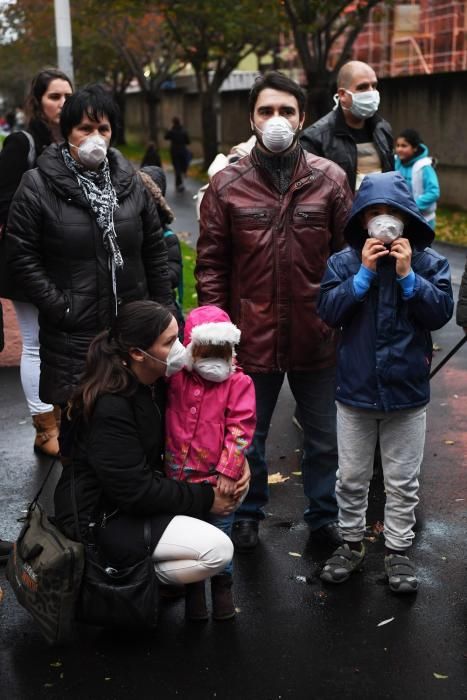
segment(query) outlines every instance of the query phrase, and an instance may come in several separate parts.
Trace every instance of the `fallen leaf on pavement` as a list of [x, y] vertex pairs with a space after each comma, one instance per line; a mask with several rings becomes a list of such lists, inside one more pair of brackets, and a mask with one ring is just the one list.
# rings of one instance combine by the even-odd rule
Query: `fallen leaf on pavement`
[[445, 675], [434, 672], [433, 675], [436, 679], [447, 679], [448, 677], [448, 675]]
[[4, 597], [4, 593], [2, 589], [0, 587], [0, 603], [2, 602]]
[[293, 474], [291, 475], [301, 476], [302, 474], [302, 472], [300, 471], [295, 471], [291, 473]]
[[49, 665], [54, 668], [58, 668], [62, 666], [62, 662], [58, 661], [54, 662], [51, 662]]
[[391, 622], [395, 619], [395, 617], [391, 617], [378, 623], [377, 627], [380, 627], [385, 625]]
[[268, 484], [282, 483], [291, 478], [287, 476], [283, 476], [280, 472], [275, 472], [277, 473], [271, 474], [268, 477]]
[[443, 442], [447, 445], [451, 445], [455, 444], [455, 441], [451, 440], [446, 440]]
[[302, 555], [296, 552], [290, 552], [288, 553], [290, 556], [297, 557], [301, 557]]

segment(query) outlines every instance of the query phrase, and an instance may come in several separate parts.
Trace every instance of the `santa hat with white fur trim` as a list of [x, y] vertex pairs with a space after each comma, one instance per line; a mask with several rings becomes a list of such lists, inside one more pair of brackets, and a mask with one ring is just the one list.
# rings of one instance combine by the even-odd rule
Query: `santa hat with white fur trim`
[[191, 311], [187, 317], [185, 325], [184, 336], [184, 345], [191, 343], [204, 345], [209, 344], [220, 345], [227, 344], [234, 345], [240, 342], [241, 333], [240, 329], [232, 323], [230, 318], [227, 313], [218, 307], [211, 305], [205, 305], [197, 308]]

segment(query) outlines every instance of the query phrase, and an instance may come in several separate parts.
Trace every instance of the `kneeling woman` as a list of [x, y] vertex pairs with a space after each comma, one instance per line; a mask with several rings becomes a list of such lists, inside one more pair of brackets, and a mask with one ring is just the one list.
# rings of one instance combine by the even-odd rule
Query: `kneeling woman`
[[182, 367], [179, 358], [183, 351], [178, 339], [178, 325], [170, 312], [154, 301], [136, 301], [122, 307], [111, 332], [104, 331], [93, 340], [89, 349], [85, 374], [71, 402], [71, 414], [74, 426], [70, 465], [65, 466], [55, 492], [55, 513], [58, 524], [68, 536], [75, 537], [75, 521], [71, 496], [71, 477], [73, 468], [80, 533], [83, 540], [88, 539], [91, 523], [97, 546], [115, 568], [131, 565], [145, 556], [144, 522], [151, 518], [153, 560], [159, 580], [165, 584], [183, 584], [197, 582], [222, 571], [234, 554], [231, 540], [218, 529], [202, 520], [208, 513], [226, 515], [232, 512], [247, 488], [250, 473], [247, 465], [233, 497], [223, 496], [216, 487], [179, 482], [163, 477], [162, 456], [164, 448], [163, 407], [164, 382], [156, 381]]

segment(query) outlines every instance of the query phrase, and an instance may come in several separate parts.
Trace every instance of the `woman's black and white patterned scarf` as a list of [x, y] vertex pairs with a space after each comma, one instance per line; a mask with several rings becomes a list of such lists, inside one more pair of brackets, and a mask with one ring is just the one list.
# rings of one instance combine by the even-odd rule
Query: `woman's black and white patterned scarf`
[[122, 268], [124, 263], [118, 244], [115, 230], [113, 213], [118, 204], [116, 193], [111, 181], [109, 164], [107, 158], [97, 172], [86, 170], [79, 166], [64, 145], [62, 152], [65, 163], [75, 176], [96, 217], [97, 224], [103, 233], [104, 244], [112, 258], [116, 268]]
[[114, 210], [119, 206], [116, 193], [111, 181], [109, 164], [107, 157], [98, 171], [83, 170], [71, 155], [67, 148], [63, 145], [62, 152], [65, 164], [75, 176], [96, 218], [97, 224], [103, 234], [103, 242], [109, 256], [109, 266], [111, 270], [113, 291], [115, 303], [115, 311], [117, 316], [116, 268], [123, 268], [124, 262], [117, 240], [114, 224]]

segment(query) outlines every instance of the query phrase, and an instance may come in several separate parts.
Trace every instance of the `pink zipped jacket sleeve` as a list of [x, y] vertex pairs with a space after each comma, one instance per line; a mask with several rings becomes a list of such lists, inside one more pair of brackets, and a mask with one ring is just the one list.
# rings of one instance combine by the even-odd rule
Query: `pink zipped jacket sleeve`
[[216, 468], [217, 472], [235, 480], [239, 479], [243, 471], [246, 451], [251, 444], [256, 426], [256, 405], [254, 385], [250, 377], [239, 371], [232, 376], [226, 411], [225, 420], [224, 443], [220, 459]]

